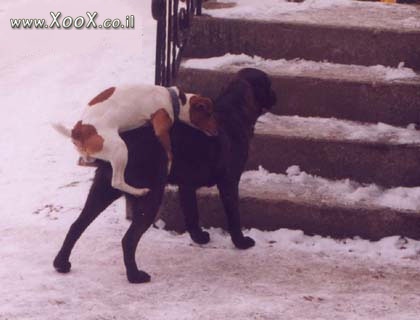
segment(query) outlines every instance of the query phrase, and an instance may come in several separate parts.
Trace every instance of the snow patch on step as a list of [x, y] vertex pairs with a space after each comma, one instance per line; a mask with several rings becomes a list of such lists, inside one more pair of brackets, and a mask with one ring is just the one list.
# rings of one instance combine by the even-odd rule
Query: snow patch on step
[[339, 64], [335, 63], [310, 61], [302, 59], [295, 59], [291, 60], [281, 59], [278, 60], [264, 59], [258, 56], [252, 57], [242, 53], [238, 55], [229, 53], [223, 56], [215, 57], [204, 59], [190, 59], [183, 62], [182, 66], [186, 68], [205, 69], [215, 70], [236, 69], [248, 67], [258, 68], [272, 74], [286, 74], [290, 76], [319, 76], [333, 78], [341, 78], [373, 81], [390, 81], [394, 80], [416, 78], [417, 76], [413, 69], [405, 67], [403, 61], [396, 68], [379, 65], [372, 66], [350, 65]]
[[292, 166], [287, 169], [285, 174], [270, 173], [260, 166], [258, 170], [248, 171], [244, 172], [241, 178], [241, 193], [258, 195], [277, 196], [281, 198], [285, 195], [289, 198], [308, 198], [317, 203], [335, 203], [343, 205], [362, 206], [371, 206], [387, 208], [406, 211], [420, 211], [420, 187], [401, 187], [386, 189], [374, 184], [361, 184], [350, 179], [336, 180], [331, 180], [309, 174], [300, 170], [299, 166]]
[[[243, 172], [240, 183], [240, 193], [242, 197], [252, 196], [256, 197], [273, 196], [279, 199], [285, 198], [290, 199], [294, 197], [301, 202], [303, 198], [309, 197], [320, 204], [335, 201], [335, 204], [373, 206], [405, 211], [420, 210], [420, 187], [412, 188], [397, 188], [385, 189], [373, 184], [361, 184], [348, 179], [338, 180], [330, 180], [305, 173], [297, 166], [292, 166], [287, 169], [285, 174], [271, 173], [261, 167], [257, 170]], [[400, 236], [394, 236], [386, 237], [378, 241], [363, 240], [358, 237], [343, 239], [336, 239], [316, 235], [312, 236], [306, 235], [300, 230], [281, 229], [274, 231], [263, 231], [256, 229], [245, 230], [245, 235], [253, 237], [256, 241], [256, 246], [260, 249], [267, 246], [284, 250], [309, 252], [327, 257], [331, 254], [343, 254], [348, 256], [378, 258], [399, 263], [420, 260], [420, 241]], [[228, 234], [220, 228], [209, 228], [212, 239], [210, 246], [220, 248], [228, 248], [233, 246], [228, 240]], [[212, 192], [217, 192], [215, 187], [202, 189]], [[159, 228], [165, 228], [165, 222], [158, 221]], [[184, 239], [189, 237], [184, 234]]]
[[256, 127], [257, 133], [264, 134], [276, 134], [284, 136], [305, 138], [312, 139], [320, 139], [354, 141], [365, 143], [370, 143], [391, 144], [395, 145], [400, 144], [410, 144], [420, 146], [420, 131], [413, 129], [415, 126], [410, 124], [408, 128], [397, 127], [382, 123], [370, 124], [332, 118], [305, 117], [293, 116], [278, 116], [270, 113], [266, 113], [258, 119]]
[[[325, 237], [318, 235], [305, 235], [302, 230], [281, 229], [273, 231], [264, 231], [252, 228], [253, 229], [244, 230], [244, 234], [251, 237], [256, 240], [256, 247], [260, 250], [270, 247], [287, 251], [297, 251], [320, 254], [326, 257], [332, 254], [340, 254], [349, 256], [360, 257], [381, 258], [385, 260], [397, 262], [403, 260], [420, 260], [420, 241], [404, 237], [398, 236], [386, 237], [380, 240], [376, 241], [365, 240], [358, 237], [343, 239], [336, 239], [329, 237]], [[160, 219], [155, 222], [155, 227], [148, 231], [148, 238], [156, 237], [155, 241], [169, 241], [175, 245], [187, 245], [191, 241], [186, 233], [180, 235], [172, 232], [160, 233], [155, 229], [165, 229], [165, 222]], [[211, 235], [211, 242], [203, 247], [210, 246], [213, 248], [224, 248], [228, 249], [233, 247], [228, 233], [220, 228], [210, 228], [206, 229]]]
[[219, 2], [234, 3], [237, 5], [231, 8], [205, 9], [203, 13], [220, 18], [274, 21], [293, 23], [325, 25], [344, 27], [388, 29], [397, 31], [404, 30], [417, 31], [420, 26], [420, 12], [416, 6], [408, 5], [403, 5], [387, 4], [376, 2], [366, 2], [351, 0], [306, 0], [300, 3], [283, 0], [219, 0]]
[[219, 1], [222, 2], [236, 2], [236, 6], [232, 8], [219, 9], [215, 10], [211, 9], [203, 11], [207, 14], [217, 17], [231, 18], [260, 19], [266, 18], [267, 19], [276, 17], [279, 15], [294, 13], [300, 11], [316, 9], [323, 9], [335, 6], [348, 6], [353, 4], [353, 0], [307, 0], [301, 3], [293, 2], [289, 2], [285, 0], [265, 0], [261, 1], [249, 0], [242, 0], [238, 1]]
[[305, 235], [303, 231], [299, 230], [281, 229], [274, 231], [268, 232], [255, 229], [251, 229], [244, 233], [248, 236], [250, 236], [256, 240], [257, 247], [270, 244], [274, 247], [292, 251], [296, 250], [318, 254], [328, 257], [331, 253], [355, 256], [363, 256], [373, 258], [379, 258], [396, 262], [404, 259], [413, 260], [420, 260], [420, 242], [412, 239], [398, 236], [387, 237], [377, 241], [364, 240], [357, 237], [350, 239], [335, 239], [328, 237], [323, 237], [318, 235], [312, 236]]

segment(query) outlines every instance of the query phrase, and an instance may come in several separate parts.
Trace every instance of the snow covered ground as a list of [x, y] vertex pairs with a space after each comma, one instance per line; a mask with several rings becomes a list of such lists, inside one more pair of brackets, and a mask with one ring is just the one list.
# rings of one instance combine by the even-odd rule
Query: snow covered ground
[[[75, 166], [77, 155], [70, 144], [52, 130], [49, 124], [51, 120], [61, 120], [70, 125], [77, 118], [83, 105], [102, 89], [119, 83], [153, 81], [154, 32], [155, 26], [150, 17], [149, 1], [127, 0], [90, 0], [86, 1], [54, 0], [0, 0], [0, 106], [1, 124], [0, 147], [0, 214], [0, 320], [111, 319], [349, 319], [417, 319], [420, 312], [419, 242], [393, 237], [375, 243], [359, 240], [338, 241], [319, 237], [308, 237], [297, 231], [284, 230], [268, 233], [252, 230], [247, 232], [257, 239], [257, 247], [243, 252], [234, 249], [228, 237], [219, 230], [211, 230], [212, 242], [204, 247], [194, 246], [186, 235], [177, 235], [161, 230], [153, 229], [146, 233], [139, 246], [138, 257], [141, 267], [152, 274], [152, 283], [143, 285], [130, 285], [125, 278], [120, 240], [128, 226], [122, 201], [116, 202], [89, 228], [75, 248], [72, 258], [73, 270], [66, 276], [53, 271], [52, 261], [70, 225], [80, 211], [94, 170]], [[62, 11], [64, 15], [78, 15], [97, 10], [102, 18], [124, 17], [132, 13], [136, 18], [136, 30], [11, 30], [8, 19], [22, 17], [49, 18], [49, 11]]]

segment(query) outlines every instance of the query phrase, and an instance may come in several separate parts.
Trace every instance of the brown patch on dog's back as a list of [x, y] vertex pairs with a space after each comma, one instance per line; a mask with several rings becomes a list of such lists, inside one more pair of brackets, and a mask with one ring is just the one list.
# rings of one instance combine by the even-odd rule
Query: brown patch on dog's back
[[88, 155], [91, 155], [98, 152], [102, 150], [103, 146], [104, 139], [98, 134], [96, 128], [89, 124], [82, 124], [82, 121], [79, 121], [72, 130], [71, 135], [72, 140], [80, 152], [84, 153]]
[[112, 96], [116, 89], [115, 87], [112, 87], [105, 90], [98, 95], [87, 104], [90, 106], [92, 106], [96, 104], [104, 101], [108, 99]]

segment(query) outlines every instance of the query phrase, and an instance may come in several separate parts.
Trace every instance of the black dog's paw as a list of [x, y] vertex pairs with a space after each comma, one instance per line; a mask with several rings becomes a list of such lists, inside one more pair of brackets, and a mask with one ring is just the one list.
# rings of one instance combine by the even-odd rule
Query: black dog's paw
[[66, 273], [70, 272], [71, 268], [71, 264], [68, 260], [64, 260], [57, 256], [54, 260], [53, 265], [57, 272], [62, 273]]
[[251, 238], [242, 236], [243, 237], [235, 237], [231, 239], [236, 247], [237, 248], [243, 250], [253, 247], [255, 245], [255, 241]]
[[143, 271], [139, 270], [135, 272], [131, 272], [127, 273], [127, 278], [130, 283], [143, 283], [150, 282], [151, 280], [151, 276], [147, 273]]
[[190, 230], [189, 233], [191, 238], [195, 243], [203, 245], [203, 244], [207, 244], [210, 240], [210, 236], [208, 232], [204, 231], [200, 228], [195, 230]]

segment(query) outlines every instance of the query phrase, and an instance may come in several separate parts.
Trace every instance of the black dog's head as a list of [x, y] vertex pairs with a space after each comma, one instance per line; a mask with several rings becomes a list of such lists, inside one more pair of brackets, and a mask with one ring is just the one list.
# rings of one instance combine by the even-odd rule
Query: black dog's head
[[257, 117], [269, 110], [276, 104], [276, 96], [274, 92], [271, 87], [271, 81], [267, 74], [259, 69], [251, 68], [244, 68], [239, 71], [237, 75], [238, 78], [247, 82], [251, 85], [258, 110], [256, 110], [257, 114]]
[[267, 74], [260, 70], [252, 68], [245, 68], [240, 70], [232, 80], [227, 85], [215, 101], [215, 110], [217, 119], [219, 126], [229, 131], [242, 130], [252, 136], [254, 131], [254, 127], [257, 120], [261, 115], [272, 108], [276, 103], [276, 96], [271, 87], [271, 81]]

